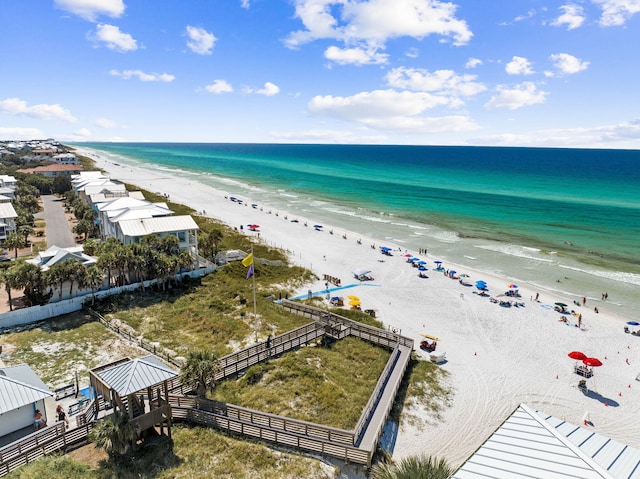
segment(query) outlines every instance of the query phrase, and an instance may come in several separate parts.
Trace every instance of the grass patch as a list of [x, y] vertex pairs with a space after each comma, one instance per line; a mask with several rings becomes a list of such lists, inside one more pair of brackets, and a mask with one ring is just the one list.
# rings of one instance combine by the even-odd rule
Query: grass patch
[[218, 385], [210, 398], [270, 413], [323, 424], [347, 430], [353, 430], [390, 356], [390, 352], [353, 337], [348, 337], [325, 347], [304, 347], [275, 359], [251, 367], [239, 380], [225, 381]]
[[3, 353], [6, 352], [6, 363], [11, 364], [28, 363], [45, 383], [53, 389], [73, 382], [76, 371], [82, 383], [88, 384], [88, 370], [99, 365], [104, 364], [121, 357], [137, 357], [142, 355], [143, 351], [129, 344], [84, 313], [78, 312], [20, 328], [14, 328], [2, 335]]
[[308, 280], [310, 271], [297, 267], [275, 266], [258, 267], [256, 281], [262, 287], [256, 298], [257, 321], [254, 322], [252, 281], [245, 281], [246, 269], [238, 262], [227, 266], [201, 279], [188, 282], [181, 288], [168, 291], [149, 291], [145, 294], [133, 293], [110, 298], [103, 314], [109, 319], [119, 319], [150, 341], [156, 342], [180, 355], [185, 355], [189, 349], [212, 349], [216, 355], [221, 356], [230, 353], [240, 345], [246, 345], [255, 340], [256, 333], [262, 340], [269, 334], [280, 334], [307, 323], [308, 319], [287, 312], [264, 297], [290, 277]]

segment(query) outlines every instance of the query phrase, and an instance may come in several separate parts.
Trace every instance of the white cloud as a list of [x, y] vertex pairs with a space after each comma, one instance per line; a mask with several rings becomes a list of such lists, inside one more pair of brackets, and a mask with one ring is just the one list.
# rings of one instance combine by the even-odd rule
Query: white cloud
[[170, 74], [164, 73], [160, 74], [156, 73], [146, 73], [140, 70], [125, 70], [121, 71], [115, 70], [111, 70], [110, 75], [118, 77], [127, 80], [134, 78], [138, 78], [141, 82], [164, 82], [169, 83], [175, 80], [175, 76]]
[[187, 26], [186, 29], [189, 40], [187, 43], [188, 48], [195, 53], [203, 55], [210, 55], [217, 39], [213, 34], [200, 27]]
[[573, 4], [570, 4], [559, 7], [563, 12], [557, 19], [552, 22], [552, 25], [557, 26], [561, 26], [566, 25], [568, 30], [572, 30], [582, 26], [586, 18], [584, 14], [584, 10], [581, 6]]
[[456, 45], [463, 45], [469, 42], [473, 35], [466, 22], [456, 17], [456, 5], [438, 0], [378, 0], [362, 1], [326, 0], [295, 0], [295, 16], [303, 22], [304, 29], [289, 33], [284, 43], [291, 48], [297, 48], [304, 44], [320, 39], [331, 39], [344, 42], [347, 48], [359, 48], [371, 56], [377, 49], [383, 49], [388, 40], [401, 37], [412, 37], [418, 39], [431, 35], [441, 35], [443, 41], [451, 41]]
[[324, 53], [325, 58], [339, 64], [354, 64], [358, 65], [371, 64], [382, 64], [387, 63], [388, 55], [379, 53], [374, 49], [364, 49], [359, 47], [353, 48], [346, 48], [342, 49], [335, 46], [330, 46]]
[[388, 90], [377, 90], [370, 92], [362, 92], [349, 97], [319, 96], [314, 97], [308, 104], [309, 111], [313, 114], [359, 123], [370, 128], [386, 131], [392, 130], [410, 134], [419, 134], [449, 131], [466, 131], [478, 128], [467, 116], [428, 117], [420, 116], [427, 110], [449, 104], [450, 99], [425, 92], [416, 92]]
[[98, 42], [102, 42], [110, 49], [122, 52], [133, 51], [138, 49], [137, 41], [129, 34], [120, 31], [119, 27], [107, 24], [100, 24], [97, 25], [95, 34], [90, 36], [89, 39]]
[[465, 67], [467, 69], [473, 69], [483, 64], [482, 60], [475, 58], [468, 58], [470, 59], [466, 62]]
[[265, 82], [263, 89], [244, 88], [244, 92], [248, 94], [258, 94], [266, 96], [274, 96], [280, 92], [280, 88], [276, 85], [271, 82]]
[[250, 4], [249, 0], [241, 0], [241, 7], [245, 9], [249, 9], [250, 8]]
[[527, 58], [517, 56], [513, 56], [512, 60], [505, 65], [505, 71], [510, 75], [530, 75], [534, 73], [531, 67], [531, 63]]
[[210, 93], [219, 94], [224, 93], [228, 93], [233, 92], [233, 87], [228, 82], [224, 80], [218, 79], [211, 84], [205, 86], [205, 90]]
[[548, 58], [553, 62], [555, 67], [563, 74], [574, 74], [585, 70], [588, 68], [589, 62], [587, 61], [582, 61], [575, 57], [569, 54], [565, 53], [561, 53], [559, 54], [553, 54]]
[[119, 18], [125, 12], [125, 6], [122, 0], [54, 0], [57, 7], [81, 17], [89, 21], [94, 22], [99, 15], [105, 15], [114, 18]]
[[415, 91], [434, 92], [455, 97], [464, 96], [472, 96], [487, 89], [484, 85], [475, 81], [478, 76], [469, 74], [459, 75], [451, 70], [440, 70], [432, 72], [422, 69], [416, 69], [401, 67], [390, 70], [386, 75], [386, 79], [389, 85], [395, 88], [407, 89]]
[[75, 137], [82, 138], [87, 139], [85, 138], [90, 138], [92, 134], [90, 130], [86, 128], [81, 128], [79, 129], [74, 131], [73, 134]]
[[484, 106], [489, 109], [500, 108], [506, 108], [512, 110], [518, 109], [525, 106], [529, 106], [537, 104], [544, 103], [548, 93], [543, 91], [539, 91], [534, 83], [530, 82], [525, 82], [510, 89], [504, 86], [497, 86], [498, 93], [491, 98]]
[[640, 11], [640, 0], [591, 0], [602, 7], [602, 14], [598, 24], [605, 27], [614, 26], [619, 26], [625, 24], [632, 16]]
[[36, 138], [42, 138], [45, 136], [42, 131], [36, 128], [6, 127], [0, 127], [0, 139], [7, 140], [20, 140], [25, 139], [30, 140]]
[[119, 124], [116, 121], [105, 118], [96, 118], [93, 123], [96, 126], [100, 128], [111, 129], [120, 128], [124, 127]]
[[8, 98], [0, 102], [0, 112], [5, 112], [14, 115], [27, 116], [33, 118], [44, 120], [60, 120], [72, 123], [78, 121], [70, 112], [59, 104], [37, 104], [29, 107], [26, 102], [18, 98]]

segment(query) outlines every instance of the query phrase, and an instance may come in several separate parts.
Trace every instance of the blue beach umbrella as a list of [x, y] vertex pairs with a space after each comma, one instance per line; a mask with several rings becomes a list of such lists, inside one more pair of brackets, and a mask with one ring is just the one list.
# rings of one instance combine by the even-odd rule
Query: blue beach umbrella
[[437, 260], [433, 262], [436, 264], [442, 264], [442, 261]]
[[634, 326], [640, 326], [640, 323], [636, 321], [629, 321], [625, 324], [629, 325]]

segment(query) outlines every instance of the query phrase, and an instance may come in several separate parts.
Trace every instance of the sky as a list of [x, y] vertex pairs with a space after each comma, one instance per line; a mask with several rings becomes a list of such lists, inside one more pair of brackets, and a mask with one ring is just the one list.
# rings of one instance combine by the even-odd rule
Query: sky
[[0, 140], [54, 139], [64, 142], [98, 141], [169, 142], [298, 143], [513, 146], [640, 149], [640, 0], [318, 0], [0, 0]]

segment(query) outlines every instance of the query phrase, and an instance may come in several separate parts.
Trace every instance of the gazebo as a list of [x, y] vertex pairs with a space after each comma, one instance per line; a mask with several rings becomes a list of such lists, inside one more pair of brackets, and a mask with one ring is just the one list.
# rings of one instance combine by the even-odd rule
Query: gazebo
[[97, 397], [102, 394], [104, 401], [109, 403], [116, 409], [127, 414], [130, 421], [138, 424], [141, 432], [156, 426], [160, 426], [160, 434], [164, 432], [163, 427], [166, 422], [168, 436], [171, 437], [171, 407], [168, 401], [168, 382], [177, 377], [179, 373], [168, 367], [153, 355], [133, 359], [125, 358], [112, 363], [94, 368], [89, 372], [90, 382]]

